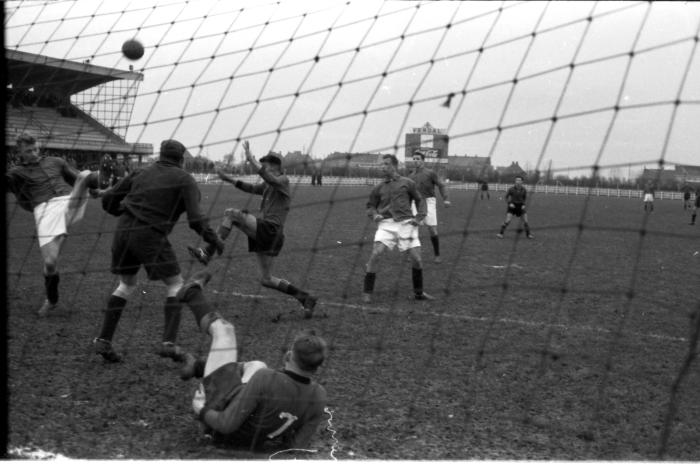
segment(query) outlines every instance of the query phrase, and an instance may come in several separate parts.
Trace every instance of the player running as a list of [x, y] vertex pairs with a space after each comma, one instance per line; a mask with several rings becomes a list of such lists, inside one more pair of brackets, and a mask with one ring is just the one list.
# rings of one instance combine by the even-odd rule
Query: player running
[[[271, 274], [275, 256], [279, 255], [284, 243], [284, 224], [290, 209], [291, 200], [289, 180], [282, 170], [282, 160], [279, 154], [272, 152], [257, 161], [250, 151], [249, 141], [244, 141], [243, 146], [247, 161], [262, 178], [264, 182], [259, 184], [251, 184], [233, 178], [220, 171], [219, 176], [222, 180], [231, 183], [237, 188], [248, 193], [262, 195], [261, 210], [261, 217], [257, 218], [247, 211], [234, 208], [225, 209], [223, 221], [217, 230], [218, 236], [223, 240], [227, 239], [234, 225], [248, 237], [248, 251], [256, 254], [261, 272], [260, 282], [262, 286], [279, 291], [292, 296], [302, 304], [305, 318], [311, 318], [318, 299], [311, 295], [307, 291], [297, 288], [288, 281], [276, 277]], [[187, 247], [191, 255], [206, 266], [214, 255], [215, 247], [211, 244], [204, 248]]]
[[519, 217], [523, 223], [527, 238], [532, 240], [535, 236], [531, 233], [528, 221], [526, 209], [527, 191], [523, 184], [523, 180], [522, 176], [517, 176], [515, 179], [515, 185], [508, 189], [506, 194], [507, 210], [504, 223], [502, 224], [497, 237], [502, 239], [505, 230], [514, 216]]
[[[414, 181], [408, 178], [400, 176], [398, 172], [398, 160], [395, 155], [387, 154], [382, 157], [382, 172], [385, 180], [372, 190], [367, 205], [367, 214], [378, 226], [374, 239], [373, 249], [366, 267], [364, 279], [363, 302], [370, 303], [376, 279], [376, 260], [386, 249], [390, 250], [397, 246], [400, 252], [408, 251], [412, 266], [412, 280], [415, 300], [433, 300], [434, 298], [423, 291], [423, 274], [421, 256], [421, 246], [418, 233], [418, 226], [426, 216], [426, 208], [425, 201], [421, 196]], [[412, 202], [417, 210], [415, 217], [412, 211]]]
[[6, 175], [6, 188], [15, 194], [19, 206], [34, 214], [38, 241], [43, 261], [43, 270], [45, 285], [46, 298], [38, 313], [42, 317], [48, 316], [56, 307], [59, 299], [59, 282], [58, 259], [71, 226], [83, 219], [87, 201], [89, 188], [99, 188], [98, 174], [87, 170], [79, 172], [72, 167], [62, 158], [49, 156], [39, 157], [36, 138], [27, 134], [21, 134], [16, 141], [19, 162]]
[[[432, 245], [434, 252], [434, 263], [441, 263], [439, 239], [437, 228], [438, 224], [436, 206], [436, 198], [435, 187], [437, 187], [442, 197], [444, 206], [447, 208], [451, 204], [448, 198], [446, 186], [435, 171], [425, 167], [425, 156], [423, 152], [417, 150], [411, 155], [415, 166], [408, 177], [416, 183], [417, 190], [426, 202], [427, 213], [423, 222], [428, 228]], [[412, 205], [413, 213], [416, 214], [415, 204]]]
[[200, 193], [194, 178], [182, 168], [185, 149], [183, 144], [175, 140], [166, 140], [161, 143], [159, 160], [150, 166], [135, 171], [104, 192], [102, 199], [103, 208], [111, 214], [119, 216], [116, 232], [113, 237], [111, 271], [120, 277], [119, 284], [107, 301], [102, 327], [99, 336], [93, 340], [94, 350], [108, 362], [120, 362], [123, 358], [112, 348], [112, 340], [123, 311], [130, 297], [136, 289], [138, 271], [143, 265], [150, 280], [162, 280], [168, 290], [164, 304], [164, 327], [162, 343], [157, 352], [160, 356], [170, 358], [177, 361], [182, 359], [184, 352], [175, 344], [181, 317], [181, 305], [176, 297], [177, 293], [184, 284], [177, 258], [168, 237], [180, 216], [186, 212], [190, 228], [199, 234], [207, 242], [211, 242], [220, 254], [223, 250], [223, 244], [209, 225], [199, 206]]
[[303, 331], [295, 337], [289, 350], [284, 357], [284, 368], [280, 370], [269, 369], [262, 361], [238, 362], [237, 340], [234, 326], [215, 311], [203, 295], [203, 288], [212, 276], [203, 271], [196, 274], [182, 288], [178, 294], [180, 301], [188, 304], [194, 313], [201, 331], [211, 337], [211, 346], [206, 360], [188, 354], [180, 375], [185, 381], [193, 377], [203, 378], [192, 402], [193, 410], [207, 430], [217, 439], [250, 449], [306, 449], [323, 418], [327, 398], [325, 389], [312, 379], [327, 355], [327, 343], [312, 331]]

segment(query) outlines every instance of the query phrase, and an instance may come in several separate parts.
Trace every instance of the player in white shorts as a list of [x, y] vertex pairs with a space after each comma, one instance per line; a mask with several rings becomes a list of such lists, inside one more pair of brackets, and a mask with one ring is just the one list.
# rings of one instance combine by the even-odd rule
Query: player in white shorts
[[655, 192], [653, 184], [651, 180], [648, 180], [644, 188], [644, 193], [643, 197], [644, 207], [645, 212], [649, 212], [653, 211], [654, 207], [654, 192]]
[[15, 194], [19, 206], [34, 214], [38, 240], [44, 266], [46, 300], [37, 313], [41, 316], [46, 316], [56, 307], [59, 296], [58, 292], [59, 276], [57, 261], [70, 227], [83, 218], [88, 196], [88, 188], [95, 189], [99, 187], [97, 172], [86, 171], [79, 172], [67, 164], [63, 158], [47, 156], [40, 158], [35, 138], [27, 134], [22, 134], [17, 139], [17, 150], [20, 160], [19, 164], [11, 169], [6, 176], [7, 189]]
[[[430, 300], [435, 299], [423, 291], [423, 277], [418, 226], [426, 216], [425, 201], [417, 190], [415, 182], [398, 174], [398, 161], [395, 155], [384, 155], [382, 159], [382, 171], [385, 179], [372, 190], [367, 205], [367, 214], [378, 226], [371, 255], [367, 264], [364, 282], [363, 301], [369, 303], [373, 292], [376, 279], [376, 258], [387, 249], [391, 250], [397, 246], [400, 252], [408, 251], [412, 264], [412, 280], [415, 300]], [[416, 203], [417, 212], [414, 217], [411, 207], [412, 202]]]
[[[436, 205], [437, 200], [435, 190], [436, 186], [438, 188], [443, 200], [443, 203], [446, 208], [450, 206], [450, 202], [447, 194], [447, 190], [443, 182], [435, 171], [425, 167], [425, 154], [417, 149], [412, 156], [415, 167], [408, 177], [413, 180], [416, 184], [418, 191], [426, 201], [427, 214], [423, 222], [428, 228], [434, 252], [434, 263], [441, 263], [439, 239], [437, 228], [438, 224]], [[413, 206], [413, 214], [417, 212], [414, 204]]]

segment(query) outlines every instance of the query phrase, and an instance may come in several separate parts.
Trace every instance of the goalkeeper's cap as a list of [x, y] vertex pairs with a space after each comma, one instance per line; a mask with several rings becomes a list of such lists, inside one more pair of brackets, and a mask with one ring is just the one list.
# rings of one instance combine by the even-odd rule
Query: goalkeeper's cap
[[172, 159], [178, 161], [182, 160], [186, 149], [184, 145], [178, 141], [173, 139], [169, 139], [161, 142], [160, 152], [160, 156]]
[[297, 365], [304, 371], [313, 372], [323, 363], [327, 354], [327, 344], [321, 337], [317, 336], [313, 330], [304, 330], [296, 335], [291, 348], [292, 356]]
[[281, 166], [282, 162], [282, 156], [278, 153], [274, 152], [270, 152], [259, 160], [261, 161], [259, 162], [263, 163], [267, 162], [272, 164], [276, 164], [277, 166]]

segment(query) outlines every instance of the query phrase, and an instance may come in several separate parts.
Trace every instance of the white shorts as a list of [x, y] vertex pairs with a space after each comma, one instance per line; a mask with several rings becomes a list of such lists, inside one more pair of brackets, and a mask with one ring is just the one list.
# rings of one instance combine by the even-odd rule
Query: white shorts
[[41, 247], [53, 241], [56, 237], [67, 234], [70, 226], [81, 220], [84, 215], [88, 197], [88, 192], [86, 187], [82, 196], [77, 196], [69, 195], [56, 197], [38, 205], [33, 210], [34, 214], [39, 245]]
[[643, 198], [643, 202], [652, 202], [654, 201], [654, 197], [653, 194], [647, 193], [645, 193]]
[[[427, 212], [426, 217], [423, 222], [424, 225], [431, 226], [438, 226], [436, 207], [436, 203], [437, 201], [436, 197], [429, 197], [425, 198], [426, 202], [426, 206]], [[412, 202], [412, 211], [414, 216], [418, 213], [414, 202]]]
[[400, 251], [405, 251], [409, 249], [421, 246], [419, 236], [418, 227], [406, 221], [397, 222], [390, 218], [386, 218], [379, 222], [377, 231], [375, 235], [374, 242], [381, 242], [391, 250], [397, 245]]

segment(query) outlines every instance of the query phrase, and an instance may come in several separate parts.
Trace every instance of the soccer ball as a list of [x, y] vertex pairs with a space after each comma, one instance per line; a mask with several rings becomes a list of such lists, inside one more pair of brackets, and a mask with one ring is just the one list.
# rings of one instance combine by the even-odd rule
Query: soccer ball
[[138, 60], [143, 56], [144, 52], [144, 48], [140, 41], [133, 39], [129, 39], [123, 43], [122, 48], [122, 52], [127, 59], [132, 60]]

